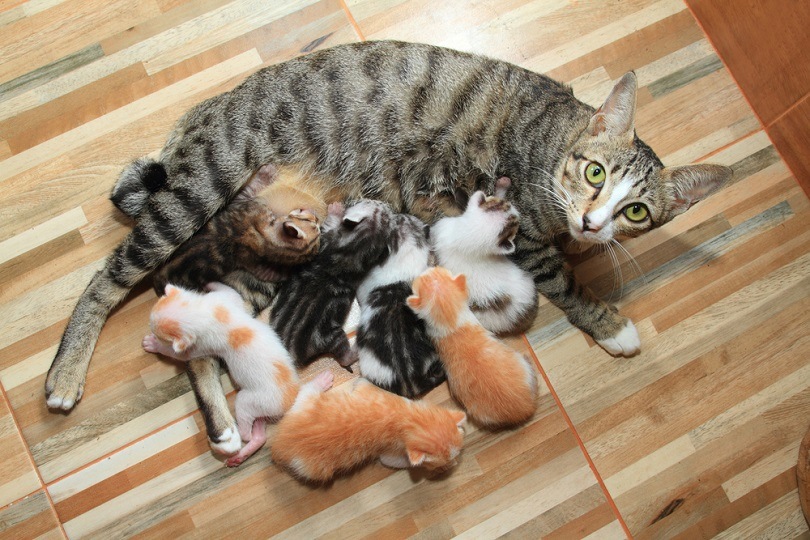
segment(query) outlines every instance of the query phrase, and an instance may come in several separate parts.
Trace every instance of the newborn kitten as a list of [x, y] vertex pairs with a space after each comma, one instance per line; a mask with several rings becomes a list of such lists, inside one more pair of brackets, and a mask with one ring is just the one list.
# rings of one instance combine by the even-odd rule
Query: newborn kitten
[[361, 312], [355, 347], [361, 375], [383, 389], [408, 397], [413, 397], [423, 394], [445, 381], [444, 371], [431, 339], [427, 335], [424, 323], [407, 306], [406, 299], [411, 293], [411, 281], [428, 268], [430, 250], [426, 234], [426, 225], [417, 218], [409, 215], [396, 213], [386, 204], [375, 201], [366, 201], [360, 204], [375, 208], [381, 215], [382, 229], [379, 234], [386, 236], [390, 254], [380, 266], [374, 267], [358, 288], [357, 297]]
[[179, 247], [172, 257], [153, 275], [153, 284], [157, 294], [161, 294], [166, 284], [170, 283], [194, 290], [202, 290], [208, 282], [223, 281], [237, 289], [243, 297], [253, 305], [254, 315], [266, 307], [276, 287], [268, 283], [278, 281], [286, 277], [290, 267], [311, 260], [318, 252], [320, 240], [319, 220], [312, 211], [300, 207], [290, 210], [283, 219], [279, 219], [266, 198], [256, 196], [276, 179], [275, 167], [264, 166], [230, 204], [211, 219], [200, 231]]
[[530, 419], [536, 408], [537, 385], [536, 372], [530, 361], [497, 339], [479, 323], [467, 304], [467, 291], [463, 274], [453, 278], [449, 270], [434, 266], [413, 281], [414, 296], [408, 298], [408, 304], [427, 324], [428, 332], [435, 341], [446, 371], [450, 393], [464, 408], [475, 422], [490, 428], [517, 425]]
[[272, 460], [302, 479], [321, 483], [330, 481], [336, 474], [348, 471], [377, 458], [383, 465], [394, 468], [401, 468], [422, 466], [431, 469], [442, 469], [452, 466], [462, 447], [464, 413], [443, 408], [420, 401], [412, 401], [385, 391], [362, 379], [354, 381], [350, 390], [338, 389], [323, 393], [331, 384], [331, 374], [324, 372], [302, 388], [293, 406], [278, 424], [271, 449]]
[[480, 190], [471, 196], [464, 213], [460, 216], [443, 218], [430, 229], [431, 241], [439, 264], [452, 272], [466, 275], [470, 308], [485, 328], [498, 334], [518, 333], [528, 329], [537, 314], [538, 298], [534, 282], [530, 274], [518, 267], [508, 256], [515, 251], [514, 240], [518, 230], [518, 212], [510, 203], [502, 199], [511, 182], [508, 178], [503, 177], [496, 182], [496, 197], [488, 197]]
[[350, 364], [350, 346], [343, 328], [360, 282], [371, 268], [381, 263], [388, 254], [386, 238], [382, 232], [388, 229], [382, 215], [374, 204], [369, 205], [362, 201], [346, 210], [338, 203], [330, 204], [321, 237], [321, 250], [315, 259], [297, 269], [279, 288], [271, 308], [271, 323], [299, 367], [304, 367], [321, 356], [333, 356], [344, 365]]
[[235, 290], [220, 283], [210, 283], [207, 288], [212, 292], [202, 294], [169, 285], [152, 310], [150, 318], [151, 333], [143, 338], [143, 347], [146, 351], [185, 361], [200, 357], [218, 356], [227, 364], [230, 374], [239, 389], [235, 399], [235, 414], [240, 436], [247, 444], [236, 454], [226, 461], [227, 466], [237, 466], [254, 453], [266, 442], [265, 418], [278, 419], [293, 405], [299, 389], [298, 377], [289, 355], [273, 330], [246, 311], [241, 297]]

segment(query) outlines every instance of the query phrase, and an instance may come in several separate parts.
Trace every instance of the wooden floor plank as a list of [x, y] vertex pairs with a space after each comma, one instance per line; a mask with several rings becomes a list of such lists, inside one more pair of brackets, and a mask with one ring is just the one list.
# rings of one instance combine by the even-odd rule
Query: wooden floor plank
[[[634, 537], [793, 537], [810, 534], [799, 509], [794, 457], [810, 416], [810, 235], [810, 205], [728, 72], [682, 0], [543, 1], [309, 0], [283, 4], [254, 0], [141, 0], [134, 2], [31, 0], [20, 3], [0, 2], [0, 51], [6, 51], [0, 74], [0, 230], [0, 382], [7, 402], [0, 403], [0, 433], [9, 450], [0, 461], [0, 537], [16, 537], [217, 537], [538, 538], [624, 538], [626, 526]], [[733, 183], [664, 227], [623, 244], [634, 263], [619, 254], [621, 281], [608, 255], [571, 248], [575, 274], [633, 318], [642, 338], [642, 354], [628, 359], [610, 357], [544, 299], [532, 329], [509, 343], [537, 357], [558, 397], [543, 383], [535, 417], [522, 428], [492, 433], [469, 425], [459, 467], [440, 478], [369, 465], [325, 487], [308, 487], [273, 465], [267, 446], [238, 469], [227, 469], [209, 448], [204, 425], [182, 366], [144, 353], [139, 346], [155, 296], [148, 285], [140, 286], [110, 318], [95, 350], [82, 403], [68, 415], [48, 411], [42, 398], [44, 378], [74, 303], [93, 273], [132, 226], [106, 199], [121, 168], [134, 157], [158, 152], [175, 121], [193, 104], [237, 85], [249, 71], [322, 48], [360, 38], [401, 39], [445, 45], [550, 72], [589, 104], [598, 105], [620, 75], [634, 69], [640, 82], [636, 129], [669, 166], [703, 160], [732, 166]], [[330, 368], [341, 384], [354, 376], [325, 360], [302, 373], [305, 378]], [[444, 385], [427, 396], [433, 403], [455, 406]], [[785, 121], [779, 136], [794, 141], [793, 123]], [[234, 386], [222, 377], [231, 406]]]

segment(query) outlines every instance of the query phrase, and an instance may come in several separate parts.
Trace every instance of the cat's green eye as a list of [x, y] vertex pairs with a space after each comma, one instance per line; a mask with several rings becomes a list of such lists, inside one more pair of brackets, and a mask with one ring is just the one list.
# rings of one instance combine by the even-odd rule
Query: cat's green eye
[[606, 174], [604, 168], [599, 164], [595, 162], [591, 162], [586, 166], [585, 175], [586, 179], [593, 187], [600, 188], [604, 185]]
[[624, 208], [623, 213], [630, 221], [635, 222], [641, 222], [647, 219], [649, 215], [648, 208], [643, 204], [638, 203], [634, 203]]

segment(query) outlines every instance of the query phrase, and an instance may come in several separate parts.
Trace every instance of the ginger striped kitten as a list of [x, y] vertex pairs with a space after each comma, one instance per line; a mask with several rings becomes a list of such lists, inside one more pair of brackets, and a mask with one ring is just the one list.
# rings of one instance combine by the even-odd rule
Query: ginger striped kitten
[[537, 373], [530, 361], [499, 340], [480, 323], [467, 305], [468, 293], [464, 275], [453, 276], [446, 268], [432, 267], [413, 281], [413, 295], [406, 301], [416, 314], [427, 323], [428, 334], [434, 339], [446, 372], [450, 393], [462, 406], [476, 423], [491, 428], [514, 426], [530, 419], [536, 409], [537, 385]]
[[[242, 298], [234, 289], [220, 283], [211, 283], [206, 287], [210, 292], [203, 294], [169, 285], [165, 287], [165, 296], [161, 297], [153, 308], [150, 317], [151, 334], [144, 337], [143, 346], [146, 351], [185, 361], [200, 357], [216, 356], [223, 359], [238, 389], [235, 400], [236, 428], [230, 430], [228, 438], [214, 448], [222, 453], [233, 454], [225, 463], [229, 466], [237, 466], [263, 446], [266, 440], [265, 423], [267, 419], [277, 420], [293, 405], [299, 390], [298, 376], [292, 364], [292, 360], [273, 330], [245, 310]], [[240, 449], [239, 438], [247, 443]]]
[[[430, 45], [383, 41], [341, 45], [260, 69], [234, 89], [200, 103], [180, 119], [157, 160], [147, 160], [149, 167], [127, 167], [122, 175], [142, 177], [147, 169], [165, 178], [165, 187], [151, 194], [131, 233], [114, 251], [77, 302], [45, 382], [48, 406], [69, 411], [82, 396], [87, 368], [101, 328], [109, 314], [141, 280], [171, 257], [172, 253], [228, 202], [262, 165], [293, 166], [312, 173], [302, 189], [333, 192], [338, 200], [363, 197], [382, 200], [431, 224], [445, 215], [459, 215], [471, 193], [480, 189], [492, 194], [495, 180], [503, 176], [513, 179], [508, 198], [521, 215], [513, 260], [532, 275], [538, 291], [563, 310], [570, 321], [615, 354], [633, 354], [638, 348], [638, 336], [630, 321], [574, 280], [558, 243], [564, 232], [586, 242], [611, 242], [615, 236], [636, 236], [667, 222], [721, 186], [731, 175], [730, 168], [705, 164], [667, 168], [635, 132], [636, 77], [630, 72], [619, 80], [602, 106], [596, 110], [575, 98], [570, 87], [509, 63]], [[215, 369], [203, 366], [192, 372], [195, 390], [203, 402], [210, 437], [215, 440], [231, 423]]]
[[321, 483], [329, 482], [338, 474], [346, 473], [377, 458], [385, 466], [397, 469], [415, 467], [443, 470], [454, 465], [463, 443], [463, 424], [466, 417], [463, 412], [450, 410], [421, 401], [415, 401], [387, 392], [360, 378], [352, 382], [349, 390], [341, 389], [326, 391], [332, 384], [331, 372], [322, 372], [311, 382], [303, 386], [293, 406], [277, 426], [271, 446], [272, 460], [303, 480]]

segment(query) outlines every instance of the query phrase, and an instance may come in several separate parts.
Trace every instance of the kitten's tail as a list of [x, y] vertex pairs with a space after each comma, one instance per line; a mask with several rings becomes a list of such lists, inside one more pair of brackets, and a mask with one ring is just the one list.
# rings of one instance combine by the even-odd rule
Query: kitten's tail
[[114, 205], [126, 215], [134, 219], [138, 217], [147, 204], [150, 196], [158, 191], [166, 184], [167, 174], [163, 164], [148, 157], [144, 157], [136, 160], [124, 168], [112, 190], [110, 198]]

